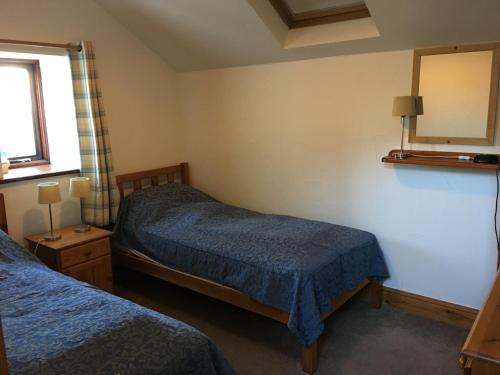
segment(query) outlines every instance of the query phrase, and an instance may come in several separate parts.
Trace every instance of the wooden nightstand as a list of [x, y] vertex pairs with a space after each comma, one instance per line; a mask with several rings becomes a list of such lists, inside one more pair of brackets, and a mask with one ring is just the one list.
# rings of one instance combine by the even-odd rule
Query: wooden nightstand
[[34, 253], [36, 248], [36, 256], [49, 267], [81, 281], [86, 282], [106, 291], [113, 292], [113, 282], [110, 243], [110, 237], [113, 232], [93, 227], [92, 226], [90, 231], [82, 233], [73, 232], [74, 226], [58, 230], [62, 237], [60, 240], [52, 241], [43, 240], [44, 234], [40, 234], [26, 237], [29, 249]]

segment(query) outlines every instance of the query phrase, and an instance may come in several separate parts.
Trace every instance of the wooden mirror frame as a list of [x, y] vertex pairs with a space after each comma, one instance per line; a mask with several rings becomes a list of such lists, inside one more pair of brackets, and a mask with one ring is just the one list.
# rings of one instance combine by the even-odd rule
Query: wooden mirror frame
[[[486, 136], [482, 138], [465, 137], [417, 136], [417, 117], [410, 117], [409, 143], [453, 144], [466, 145], [494, 145], [495, 128], [498, 94], [500, 62], [500, 43], [488, 43], [486, 44], [479, 44], [421, 49], [414, 50], [413, 66], [412, 87], [411, 95], [417, 96], [419, 92], [420, 73], [421, 61], [422, 56], [485, 51], [493, 51], [491, 71], [490, 88], [487, 119]], [[425, 112], [425, 97], [424, 100], [424, 114]]]

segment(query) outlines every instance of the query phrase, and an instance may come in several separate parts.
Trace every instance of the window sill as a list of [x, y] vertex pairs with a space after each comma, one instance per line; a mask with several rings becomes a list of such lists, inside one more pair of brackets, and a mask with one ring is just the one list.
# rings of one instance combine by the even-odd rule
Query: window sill
[[11, 161], [9, 169], [10, 172], [13, 169], [24, 168], [37, 166], [46, 165], [50, 165], [50, 161], [41, 159], [43, 160], [37, 160], [26, 162], [16, 163]]
[[24, 181], [56, 176], [75, 174], [79, 174], [80, 170], [77, 168], [72, 169], [67, 166], [61, 167], [54, 165], [41, 165], [37, 166], [27, 167], [21, 168], [9, 169], [8, 173], [3, 175], [3, 178], [0, 178], [0, 184], [10, 183]]

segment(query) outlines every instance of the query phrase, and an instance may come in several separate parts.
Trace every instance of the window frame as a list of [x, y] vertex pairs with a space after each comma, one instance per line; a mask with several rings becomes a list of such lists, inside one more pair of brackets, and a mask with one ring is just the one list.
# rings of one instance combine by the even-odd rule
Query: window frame
[[289, 29], [294, 29], [328, 24], [371, 17], [369, 10], [364, 1], [353, 0], [352, 4], [332, 7], [295, 13], [286, 1], [287, 0], [268, 0], [275, 9], [283, 21]]
[[[30, 75], [31, 87], [31, 94], [33, 122], [35, 140], [36, 154], [13, 158], [9, 158], [10, 164], [10, 169], [38, 166], [43, 165], [50, 164], [50, 156], [45, 117], [42, 81], [40, 65], [40, 61], [32, 59], [8, 58], [0, 58], [0, 66], [21, 66], [26, 67]], [[31, 161], [21, 161], [29, 158]]]

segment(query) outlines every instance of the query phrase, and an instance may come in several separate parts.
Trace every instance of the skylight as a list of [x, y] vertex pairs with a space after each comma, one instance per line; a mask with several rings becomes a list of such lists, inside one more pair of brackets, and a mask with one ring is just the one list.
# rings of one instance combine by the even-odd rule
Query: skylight
[[364, 2], [349, 0], [269, 0], [289, 29], [301, 28], [305, 27], [321, 25], [350, 20], [370, 17], [369, 11]]
[[363, 4], [363, 1], [343, 0], [283, 0], [290, 8], [295, 14], [306, 12], [322, 10], [333, 8], [337, 8], [342, 7]]

